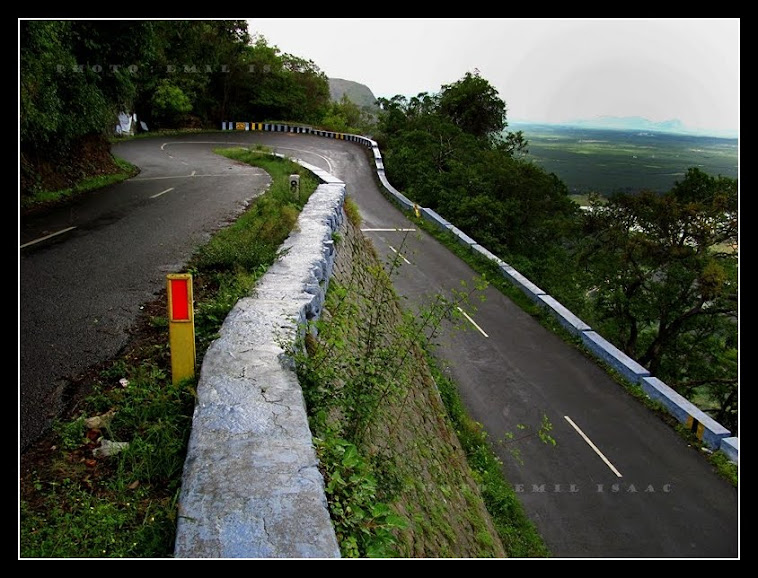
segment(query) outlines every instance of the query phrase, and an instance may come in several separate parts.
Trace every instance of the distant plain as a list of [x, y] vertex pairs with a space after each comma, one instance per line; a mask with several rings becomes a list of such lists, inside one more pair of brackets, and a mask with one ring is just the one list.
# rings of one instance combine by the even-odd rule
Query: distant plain
[[567, 126], [511, 123], [508, 129], [512, 131], [522, 131], [528, 143], [528, 153], [526, 157], [550, 172], [555, 173], [568, 187], [571, 194], [584, 195], [594, 192], [607, 196], [615, 192], [636, 192], [641, 190], [668, 191], [677, 181], [682, 179], [688, 168], [696, 167], [710, 175], [738, 178], [738, 139], [732, 139], [657, 132], [583, 128]]

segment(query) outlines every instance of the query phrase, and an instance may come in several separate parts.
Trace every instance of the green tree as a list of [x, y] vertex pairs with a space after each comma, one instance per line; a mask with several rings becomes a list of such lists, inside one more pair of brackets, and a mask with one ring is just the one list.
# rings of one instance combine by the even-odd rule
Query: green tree
[[473, 73], [467, 72], [462, 79], [454, 83], [442, 86], [439, 102], [440, 113], [444, 115], [462, 130], [479, 138], [487, 138], [501, 133], [507, 127], [505, 102], [500, 98], [496, 89], [476, 71]]
[[258, 35], [245, 50], [243, 60], [247, 74], [239, 80], [238, 90], [244, 102], [241, 111], [245, 118], [257, 121], [286, 120], [295, 122], [318, 123], [329, 108], [329, 88], [328, 79], [313, 61], [282, 53], [276, 46], [269, 45], [264, 37]]
[[[140, 67], [139, 99], [136, 107], [138, 114], [150, 124], [175, 127], [181, 118], [182, 125], [209, 126], [217, 127], [234, 107], [236, 95], [235, 86], [244, 75], [243, 53], [249, 39], [246, 20], [179, 20], [155, 22], [153, 27], [155, 34], [154, 49], [149, 60], [143, 60]], [[167, 114], [166, 103], [173, 101], [179, 93], [190, 102], [190, 110], [179, 115]], [[168, 88], [175, 95], [174, 99], [166, 99]], [[165, 94], [156, 99], [156, 93], [160, 90]]]
[[461, 80], [451, 84], [443, 85], [438, 101], [439, 111], [465, 132], [498, 145], [500, 149], [509, 154], [523, 151], [527, 144], [522, 132], [505, 132], [508, 125], [506, 104], [500, 97], [497, 90], [475, 69], [474, 73], [467, 72]]
[[21, 135], [22, 149], [26, 152], [38, 151], [48, 153], [55, 148], [67, 149], [74, 140], [90, 132], [103, 133], [107, 125], [116, 122], [115, 105], [101, 88], [101, 73], [92, 62], [83, 64], [77, 56], [76, 36], [72, 22], [66, 21], [21, 21], [20, 77]]
[[330, 97], [328, 77], [320, 69], [314, 61], [285, 53], [282, 58], [283, 70], [288, 87], [283, 94], [288, 97], [287, 105], [290, 115], [284, 117], [305, 122], [318, 122], [328, 109], [330, 102]]
[[365, 134], [371, 131], [374, 122], [373, 115], [364, 108], [359, 107], [345, 93], [340, 100], [331, 102], [328, 108], [328, 112], [324, 116], [321, 124], [330, 130], [342, 132]]
[[[133, 102], [136, 92], [136, 81], [128, 67], [120, 67], [121, 63], [137, 62], [151, 50], [151, 26], [139, 23], [117, 23], [90, 21], [25, 20], [20, 22], [20, 125], [21, 195], [47, 188], [67, 188], [92, 170], [91, 161], [85, 153], [93, 151], [103, 152], [100, 158], [108, 158], [106, 136], [117, 125], [117, 114]], [[98, 172], [116, 169], [114, 165], [95, 167]]]
[[151, 100], [153, 116], [161, 125], [172, 126], [177, 126], [192, 109], [192, 104], [189, 97], [184, 93], [182, 89], [174, 85], [169, 80], [163, 79], [156, 89]]
[[157, 48], [156, 23], [149, 21], [117, 20], [70, 20], [72, 52], [79, 66], [91, 73], [96, 73], [92, 77], [103, 96], [117, 111], [133, 112], [140, 84], [154, 61]]
[[468, 73], [458, 82], [443, 86], [439, 94], [422, 93], [409, 99], [402, 96], [378, 100], [380, 107], [377, 140], [382, 148], [386, 171], [391, 182], [417, 203], [432, 208], [490, 249], [501, 255], [517, 252], [536, 261], [554, 249], [562, 249], [564, 223], [574, 218], [577, 208], [568, 197], [568, 190], [561, 180], [515, 153], [525, 152], [526, 142], [519, 133], [507, 133], [506, 106], [490, 83], [477, 73]]
[[595, 200], [584, 218], [584, 239], [578, 261], [594, 279], [594, 306], [603, 328], [602, 332], [627, 354], [690, 399], [707, 389], [712, 400], [719, 404], [715, 411], [725, 418], [726, 408], [735, 406], [738, 296], [737, 258], [738, 209], [737, 180], [724, 177], [712, 177], [693, 167], [668, 193], [616, 194], [603, 205]]

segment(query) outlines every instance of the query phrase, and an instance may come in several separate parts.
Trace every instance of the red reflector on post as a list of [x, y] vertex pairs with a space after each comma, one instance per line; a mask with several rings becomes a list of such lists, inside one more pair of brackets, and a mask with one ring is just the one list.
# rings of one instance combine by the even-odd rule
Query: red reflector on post
[[170, 304], [170, 321], [191, 321], [190, 313], [189, 292], [189, 278], [170, 278], [169, 281], [170, 294], [169, 298]]
[[167, 281], [169, 328], [169, 340], [171, 352], [172, 379], [175, 384], [186, 378], [194, 377], [196, 358], [194, 327], [194, 312], [192, 284], [192, 276], [188, 274], [168, 274]]

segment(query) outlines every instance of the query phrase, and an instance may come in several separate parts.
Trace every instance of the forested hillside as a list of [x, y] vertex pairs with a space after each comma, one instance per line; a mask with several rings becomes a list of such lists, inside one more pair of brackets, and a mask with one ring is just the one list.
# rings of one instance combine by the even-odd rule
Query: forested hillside
[[36, 191], [69, 187], [86, 176], [116, 170], [108, 156], [108, 138], [114, 135], [119, 113], [136, 116], [138, 132], [143, 121], [149, 130], [173, 128], [218, 128], [223, 119], [282, 119], [314, 123], [320, 121], [331, 105], [328, 79], [312, 61], [280, 52], [263, 38], [251, 38], [245, 21], [95, 21], [87, 20], [55, 21], [29, 20], [20, 22], [20, 107], [21, 195], [30, 195]]
[[376, 97], [368, 86], [354, 81], [336, 78], [329, 78], [330, 94], [332, 100], [339, 103], [345, 95], [352, 102], [359, 106], [360, 108], [375, 112], [379, 110]]
[[524, 134], [507, 130], [506, 105], [488, 81], [474, 72], [434, 93], [424, 93], [412, 98], [379, 99], [382, 109], [376, 133], [389, 181], [413, 201], [431, 208], [528, 277], [656, 376], [705, 410], [734, 433], [738, 426], [738, 188], [736, 179], [710, 175], [695, 167], [678, 167], [685, 176], [664, 194], [647, 191], [593, 198], [590, 210], [578, 210], [562, 180], [530, 160]]

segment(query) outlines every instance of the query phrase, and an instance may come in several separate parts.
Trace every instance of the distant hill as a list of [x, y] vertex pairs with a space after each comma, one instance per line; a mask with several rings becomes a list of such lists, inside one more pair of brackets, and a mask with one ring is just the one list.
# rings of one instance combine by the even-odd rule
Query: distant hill
[[641, 117], [632, 116], [626, 117], [600, 116], [593, 119], [579, 119], [559, 124], [581, 128], [620, 130], [635, 130], [677, 134], [711, 136], [722, 138], [737, 138], [737, 134], [732, 131], [705, 131], [697, 129], [692, 129], [686, 126], [678, 119], [673, 119], [657, 122]]
[[376, 98], [368, 86], [356, 82], [335, 78], [329, 78], [330, 96], [333, 101], [340, 101], [345, 94], [354, 103], [360, 107], [374, 111], [379, 109], [376, 103]]

